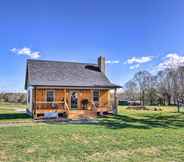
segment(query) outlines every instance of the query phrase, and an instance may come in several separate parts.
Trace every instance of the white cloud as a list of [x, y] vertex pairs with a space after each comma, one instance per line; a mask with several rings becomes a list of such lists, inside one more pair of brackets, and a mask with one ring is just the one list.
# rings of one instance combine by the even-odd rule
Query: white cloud
[[39, 58], [40, 56], [40, 52], [36, 51], [37, 52], [32, 52], [31, 54], [31, 58]]
[[15, 48], [10, 49], [11, 52], [16, 52], [18, 50]]
[[153, 56], [145, 56], [141, 57], [133, 57], [129, 59], [128, 59], [126, 63], [129, 64], [143, 64], [149, 62], [153, 60]]
[[184, 56], [180, 56], [179, 54], [175, 53], [170, 53], [168, 54], [167, 54], [163, 61], [158, 65], [158, 69], [161, 70], [163, 70], [167, 68], [176, 68], [180, 66], [184, 66]]
[[131, 70], [136, 69], [140, 67], [140, 64], [136, 64], [131, 66], [130, 67]]
[[133, 57], [128, 59], [125, 63], [126, 64], [132, 65], [129, 67], [131, 70], [139, 68], [141, 65], [142, 64], [144, 64], [153, 60], [154, 57], [152, 56], [144, 56], [142, 57]]
[[29, 48], [25, 47], [23, 48], [21, 48], [17, 49], [19, 48], [14, 48], [10, 49], [10, 51], [18, 55], [23, 55], [28, 56], [33, 59], [36, 59], [40, 57], [40, 52], [38, 51], [33, 51]]
[[121, 62], [117, 60], [108, 60], [107, 59], [106, 64], [119, 64]]

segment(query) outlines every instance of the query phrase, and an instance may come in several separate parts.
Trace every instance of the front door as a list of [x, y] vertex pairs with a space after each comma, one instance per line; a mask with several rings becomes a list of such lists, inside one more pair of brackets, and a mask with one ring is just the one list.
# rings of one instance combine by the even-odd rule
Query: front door
[[78, 107], [78, 92], [74, 90], [72, 90], [71, 92], [70, 90], [70, 95], [71, 109], [72, 109], [76, 110]]

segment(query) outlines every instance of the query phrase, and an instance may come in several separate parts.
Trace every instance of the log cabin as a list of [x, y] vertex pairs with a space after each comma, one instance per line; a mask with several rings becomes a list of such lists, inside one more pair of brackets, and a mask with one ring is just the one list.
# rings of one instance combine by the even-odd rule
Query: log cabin
[[[27, 91], [27, 112], [32, 115], [33, 119], [64, 118], [72, 119], [81, 118], [93, 118], [100, 114], [100, 115], [110, 113], [117, 114], [117, 99], [116, 95], [117, 91], [117, 88], [121, 88], [121, 86], [111, 83], [107, 77], [105, 73], [106, 66], [104, 57], [100, 56], [97, 61], [97, 64], [88, 63], [66, 62], [58, 61], [36, 60], [27, 60], [26, 76], [25, 83], [25, 88]], [[114, 101], [111, 105], [110, 91], [112, 93], [114, 91], [113, 95]]]

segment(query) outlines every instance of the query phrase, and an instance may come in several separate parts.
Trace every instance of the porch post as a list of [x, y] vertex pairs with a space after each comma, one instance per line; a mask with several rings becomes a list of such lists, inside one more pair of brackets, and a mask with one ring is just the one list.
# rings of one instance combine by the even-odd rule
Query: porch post
[[113, 110], [113, 114], [117, 115], [118, 111], [117, 106], [118, 106], [117, 101], [117, 88], [115, 88], [114, 91], [114, 101]]
[[64, 105], [66, 111], [66, 108], [69, 112], [70, 109], [67, 103], [67, 92], [65, 88], [64, 90], [64, 103], [65, 107]]
[[90, 97], [91, 95], [90, 100], [91, 104], [90, 107], [91, 105], [90, 109], [93, 111], [94, 111], [93, 100], [93, 91], [94, 90], [90, 89], [90, 95], [91, 93]]
[[[33, 91], [32, 92], [32, 107], [33, 109], [32, 114], [33, 118], [37, 118], [36, 110], [37, 108], [37, 104], [36, 106], [37, 102], [36, 104], [37, 100], [37, 94], [36, 89], [37, 89], [35, 85], [32, 89], [32, 91], [34, 88], [34, 91]], [[34, 99], [33, 96], [33, 92], [34, 92]]]
[[[64, 104], [67, 104], [66, 103], [66, 89], [64, 89]], [[65, 107], [66, 105], [63, 106]]]
[[66, 103], [66, 89], [64, 89], [64, 100]]

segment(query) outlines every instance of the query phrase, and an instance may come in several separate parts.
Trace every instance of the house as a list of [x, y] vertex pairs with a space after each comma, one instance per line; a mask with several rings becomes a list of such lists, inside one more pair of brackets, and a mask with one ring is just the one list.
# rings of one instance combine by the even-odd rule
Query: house
[[[97, 63], [97, 64], [80, 63], [72, 62], [49, 61], [43, 60], [27, 60], [26, 76], [25, 83], [25, 88], [27, 91], [27, 102], [28, 110], [34, 119], [47, 118], [54, 118], [65, 117], [73, 119], [74, 118], [89, 118], [94, 117], [98, 114], [109, 113], [117, 113], [117, 101], [116, 94], [117, 88], [122, 88], [119, 86], [114, 84], [109, 81], [105, 74], [105, 57], [99, 57]], [[110, 100], [110, 90], [114, 90], [114, 104], [111, 105]]]

